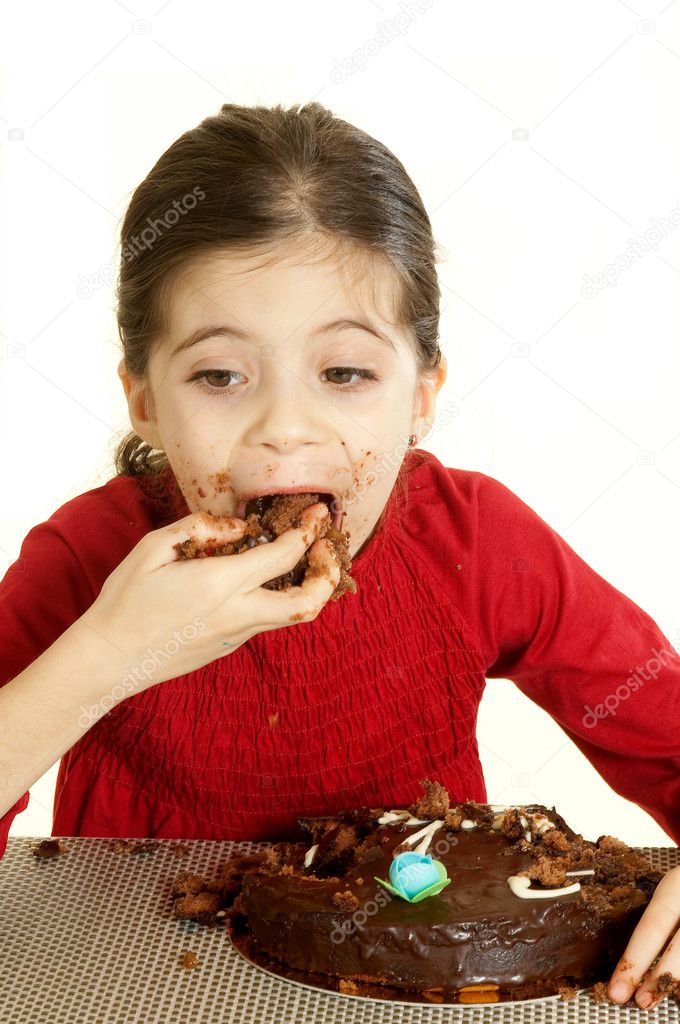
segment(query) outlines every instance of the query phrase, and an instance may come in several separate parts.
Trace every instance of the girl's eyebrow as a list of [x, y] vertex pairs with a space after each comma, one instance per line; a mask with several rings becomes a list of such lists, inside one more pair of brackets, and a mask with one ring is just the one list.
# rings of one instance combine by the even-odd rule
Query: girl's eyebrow
[[[171, 360], [182, 352], [204, 340], [214, 337], [231, 337], [241, 341], [254, 342], [258, 339], [251, 333], [234, 325], [224, 324], [213, 324], [198, 328], [172, 350], [169, 359]], [[396, 352], [396, 348], [392, 340], [367, 319], [361, 318], [340, 318], [317, 328], [311, 332], [310, 337], [320, 336], [344, 329], [358, 329], [370, 334]]]

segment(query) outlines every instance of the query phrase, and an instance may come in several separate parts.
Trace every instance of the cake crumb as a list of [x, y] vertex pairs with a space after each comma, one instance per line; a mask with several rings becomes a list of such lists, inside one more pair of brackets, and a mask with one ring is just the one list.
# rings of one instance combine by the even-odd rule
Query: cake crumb
[[355, 982], [349, 979], [339, 979], [338, 989], [341, 993], [348, 994], [359, 994], [359, 989]]
[[159, 846], [159, 842], [154, 842], [120, 839], [120, 838], [112, 841], [109, 846], [116, 854], [130, 854], [135, 855], [144, 854], [148, 854], [156, 851]]
[[208, 924], [215, 923], [215, 916], [220, 907], [220, 895], [209, 891], [204, 891], [197, 894], [187, 894], [176, 899], [173, 906], [173, 916], [182, 919], [196, 919], [199, 923]]
[[606, 852], [621, 853], [627, 853], [628, 847], [624, 841], [608, 835], [604, 835], [599, 837], [596, 844], [599, 849]]
[[579, 991], [575, 986], [564, 982], [558, 984], [558, 994], [560, 999], [565, 1000], [575, 999]]
[[592, 993], [594, 1001], [598, 1003], [607, 1003], [611, 1002], [607, 994], [606, 983], [598, 981], [592, 986]]
[[63, 843], [61, 839], [56, 839], [52, 838], [43, 840], [36, 846], [32, 848], [33, 855], [40, 859], [52, 859], [67, 852], [69, 848]]
[[541, 838], [543, 846], [557, 853], [567, 853], [570, 848], [570, 844], [568, 838], [562, 831], [556, 828], [547, 829], [542, 833]]
[[333, 894], [332, 901], [335, 906], [342, 911], [350, 913], [357, 909], [359, 902], [358, 898], [349, 890], [345, 890], [344, 892], [337, 892]]
[[680, 980], [674, 978], [670, 972], [665, 972], [656, 979], [656, 993], [671, 994], [675, 999], [680, 999]]
[[555, 888], [563, 886], [567, 883], [566, 870], [564, 864], [546, 856], [539, 856], [531, 866], [527, 869], [518, 871], [517, 875], [528, 877], [533, 880], [539, 882], [543, 885], [550, 888]]
[[449, 810], [444, 819], [445, 826], [454, 830], [459, 830], [465, 817], [460, 807], [454, 807]]
[[198, 964], [198, 960], [195, 953], [190, 950], [183, 954], [181, 963], [183, 968], [195, 968]]
[[189, 895], [195, 895], [207, 888], [207, 883], [202, 877], [196, 874], [188, 872], [182, 872], [177, 875], [172, 884], [171, 894], [174, 896]]
[[450, 804], [448, 791], [441, 784], [424, 778], [420, 783], [425, 788], [425, 795], [421, 797], [412, 805], [408, 809], [413, 816], [422, 819], [444, 819], [449, 810]]

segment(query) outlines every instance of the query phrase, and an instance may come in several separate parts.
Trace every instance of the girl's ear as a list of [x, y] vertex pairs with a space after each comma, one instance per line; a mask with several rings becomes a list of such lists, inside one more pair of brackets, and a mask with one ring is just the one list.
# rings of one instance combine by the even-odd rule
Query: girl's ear
[[162, 446], [157, 430], [155, 415], [155, 405], [150, 385], [147, 381], [132, 376], [127, 372], [124, 357], [120, 362], [117, 371], [123, 385], [128, 405], [129, 416], [132, 427], [140, 438], [145, 441], [155, 449], [162, 450]]
[[430, 428], [435, 415], [436, 397], [446, 378], [447, 372], [447, 364], [445, 355], [442, 351], [439, 365], [434, 373], [422, 377], [417, 386], [412, 419], [412, 430], [420, 437], [424, 437]]

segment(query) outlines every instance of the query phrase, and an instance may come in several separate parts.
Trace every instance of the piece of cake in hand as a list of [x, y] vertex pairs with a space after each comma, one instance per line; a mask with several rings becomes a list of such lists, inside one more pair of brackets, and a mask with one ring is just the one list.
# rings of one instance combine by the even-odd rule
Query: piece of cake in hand
[[[200, 543], [193, 537], [174, 545], [180, 559], [187, 559], [237, 554], [261, 544], [271, 542], [287, 530], [300, 527], [300, 516], [304, 509], [321, 501], [328, 505], [333, 496], [307, 492], [276, 494], [255, 498], [246, 503], [244, 519], [247, 525], [244, 535], [236, 542], [220, 544], [214, 539]], [[321, 525], [316, 539], [326, 539], [332, 544], [340, 566], [340, 579], [329, 599], [336, 600], [346, 592], [356, 593], [356, 584], [349, 574], [351, 567], [348, 545], [349, 534], [336, 528], [329, 513], [326, 523]], [[265, 588], [273, 590], [285, 590], [292, 586], [299, 586], [304, 579], [319, 571], [310, 563], [306, 550], [293, 569], [263, 584]]]

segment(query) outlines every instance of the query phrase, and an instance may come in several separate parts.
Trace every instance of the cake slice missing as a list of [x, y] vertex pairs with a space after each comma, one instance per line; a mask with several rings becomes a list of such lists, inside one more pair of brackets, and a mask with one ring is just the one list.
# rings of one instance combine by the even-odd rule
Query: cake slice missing
[[[244, 535], [237, 541], [220, 545], [214, 538], [202, 543], [191, 537], [173, 546], [180, 559], [200, 558], [236, 554], [274, 540], [287, 530], [300, 527], [300, 516], [304, 509], [321, 501], [330, 506], [333, 500], [332, 494], [304, 493], [273, 494], [252, 499], [246, 503], [244, 517], [247, 525]], [[352, 565], [348, 547], [349, 533], [336, 528], [329, 508], [328, 520], [320, 528], [317, 539], [327, 539], [332, 545], [340, 566], [340, 578], [329, 600], [336, 600], [346, 592], [356, 593], [356, 583], [349, 574]], [[263, 584], [266, 589], [281, 590], [300, 585], [305, 578], [309, 578], [318, 572], [310, 562], [306, 550], [293, 569]]]

